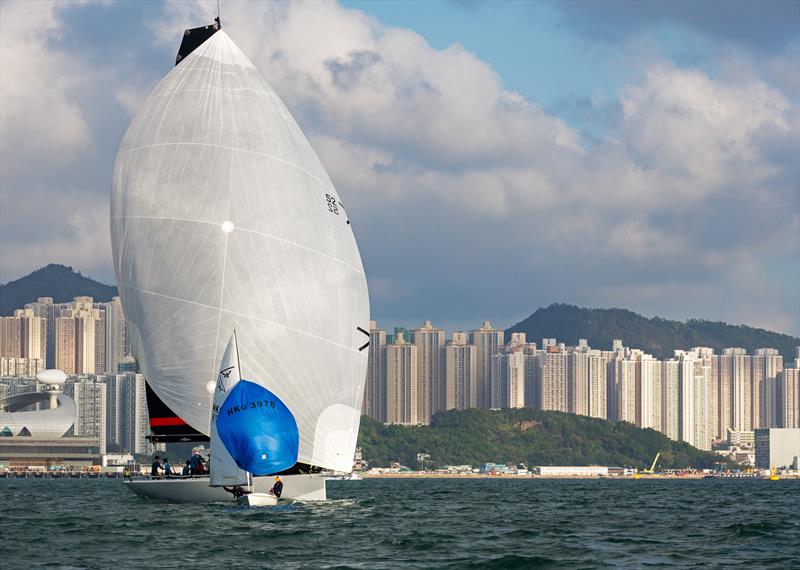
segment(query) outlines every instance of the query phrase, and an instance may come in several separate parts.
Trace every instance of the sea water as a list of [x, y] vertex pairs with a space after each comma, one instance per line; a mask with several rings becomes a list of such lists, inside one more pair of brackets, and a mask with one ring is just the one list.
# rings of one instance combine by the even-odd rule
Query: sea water
[[0, 568], [321, 568], [510, 568], [681, 567], [800, 568], [800, 480], [543, 480], [519, 479], [376, 479], [328, 482], [328, 502], [313, 504], [288, 501], [274, 508], [250, 509], [224, 504], [177, 504], [144, 499], [131, 494], [119, 480], [28, 480], [0, 480]]

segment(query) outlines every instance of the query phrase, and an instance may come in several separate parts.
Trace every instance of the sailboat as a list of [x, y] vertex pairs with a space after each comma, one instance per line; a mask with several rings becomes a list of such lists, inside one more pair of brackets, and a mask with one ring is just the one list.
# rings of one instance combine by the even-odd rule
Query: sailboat
[[[280, 402], [297, 424], [297, 448], [274, 472], [284, 480], [284, 497], [311, 500], [325, 498], [324, 470], [351, 472], [359, 425], [369, 345], [369, 300], [364, 269], [347, 212], [325, 169], [283, 102], [218, 23], [185, 31], [175, 66], [156, 87], [132, 121], [122, 141], [115, 164], [111, 204], [111, 234], [115, 270], [133, 352], [147, 383], [152, 442], [209, 442], [215, 431], [212, 410], [220, 368], [233, 337], [237, 364], [246, 383], [269, 391], [273, 402]], [[230, 495], [207, 478], [132, 480], [127, 486], [140, 495], [186, 501], [230, 500]], [[211, 477], [215, 475], [229, 447], [211, 444]], [[273, 480], [256, 467], [251, 485], [254, 492], [267, 491]]]

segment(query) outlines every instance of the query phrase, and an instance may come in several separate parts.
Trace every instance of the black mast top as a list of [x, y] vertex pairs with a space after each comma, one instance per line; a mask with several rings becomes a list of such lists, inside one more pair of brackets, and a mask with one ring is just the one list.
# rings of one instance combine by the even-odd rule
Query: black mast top
[[215, 33], [221, 29], [221, 21], [218, 15], [214, 20], [215, 24], [185, 30], [184, 34], [176, 59], [176, 66], [188, 55], [207, 40]]

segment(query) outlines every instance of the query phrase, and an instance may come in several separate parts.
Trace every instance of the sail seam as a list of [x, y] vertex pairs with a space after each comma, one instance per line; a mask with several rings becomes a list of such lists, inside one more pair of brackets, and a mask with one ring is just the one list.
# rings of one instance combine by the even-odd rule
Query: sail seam
[[[349, 268], [360, 275], [364, 275], [363, 271], [343, 260], [291, 240], [262, 232], [237, 226], [236, 232], [246, 232], [250, 233], [292, 245], [336, 262]], [[114, 219], [147, 220], [158, 221], [172, 221], [190, 223], [206, 224], [214, 226], [219, 224], [216, 222], [183, 218], [154, 216], [114, 216]]]
[[330, 181], [325, 181], [302, 167], [287, 160], [271, 154], [247, 149], [238, 148], [210, 143], [196, 142], [176, 142], [156, 143], [129, 148], [119, 152], [118, 156], [134, 151], [157, 147], [170, 146], [205, 146], [214, 147], [235, 152], [242, 152], [272, 159], [290, 166], [312, 178], [327, 188], [336, 191]]
[[155, 292], [129, 285], [121, 285], [122, 288], [130, 289], [142, 293], [206, 308], [219, 311], [233, 315], [277, 326], [287, 330], [311, 337], [329, 344], [335, 346], [342, 348], [360, 355], [361, 354], [356, 348], [338, 343], [307, 331], [304, 331], [278, 322], [231, 310], [190, 300]]

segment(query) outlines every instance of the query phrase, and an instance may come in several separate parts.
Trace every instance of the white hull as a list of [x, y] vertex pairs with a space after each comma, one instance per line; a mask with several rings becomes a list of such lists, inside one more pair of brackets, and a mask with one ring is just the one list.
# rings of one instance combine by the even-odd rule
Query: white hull
[[[229, 502], [233, 501], [233, 496], [222, 488], [208, 486], [211, 480], [207, 477], [184, 479], [150, 479], [146, 478], [127, 480], [123, 483], [132, 491], [139, 496], [176, 502], [198, 502], [202, 503], [217, 502]], [[280, 477], [284, 484], [282, 498], [306, 501], [326, 501], [326, 489], [325, 485], [326, 477], [320, 474], [311, 475], [286, 475]], [[254, 489], [256, 493], [267, 493], [274, 483], [274, 477], [253, 477]]]
[[236, 503], [241, 506], [252, 507], [265, 507], [277, 505], [278, 500], [275, 496], [268, 493], [251, 493], [236, 499]]

